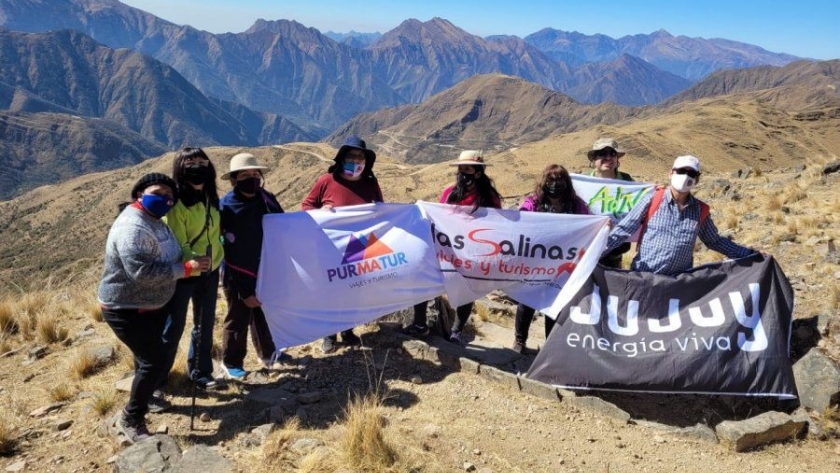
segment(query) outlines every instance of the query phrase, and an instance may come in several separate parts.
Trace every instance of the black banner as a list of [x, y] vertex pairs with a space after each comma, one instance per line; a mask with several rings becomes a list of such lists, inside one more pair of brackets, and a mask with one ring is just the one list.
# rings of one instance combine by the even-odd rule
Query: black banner
[[674, 277], [597, 267], [581, 290], [559, 314], [555, 327], [527, 373], [529, 378], [564, 388], [666, 393], [720, 394], [795, 398], [797, 393], [789, 355], [789, 346], [794, 300], [793, 289], [773, 257], [755, 256], [702, 266]]

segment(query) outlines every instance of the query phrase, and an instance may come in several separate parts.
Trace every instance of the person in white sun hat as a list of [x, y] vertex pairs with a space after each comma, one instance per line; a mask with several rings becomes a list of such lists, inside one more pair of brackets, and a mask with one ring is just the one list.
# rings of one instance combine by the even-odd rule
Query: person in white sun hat
[[[501, 196], [494, 186], [493, 182], [485, 172], [487, 165], [484, 160], [483, 152], [479, 150], [466, 150], [461, 152], [457, 160], [448, 165], [457, 167], [456, 182], [444, 189], [440, 203], [472, 207], [469, 213], [475, 213], [480, 207], [501, 208]], [[404, 328], [404, 332], [412, 336], [421, 337], [428, 335], [429, 331], [427, 320], [427, 303], [423, 302], [415, 305], [413, 323], [409, 326]], [[473, 302], [457, 307], [456, 312], [457, 316], [453, 324], [449, 338], [451, 342], [460, 344], [462, 340], [462, 330], [466, 324], [473, 308]]]
[[262, 220], [264, 215], [284, 212], [274, 195], [263, 188], [264, 182], [263, 172], [267, 167], [260, 165], [255, 156], [249, 153], [239, 153], [231, 158], [229, 171], [221, 175], [219, 179], [229, 181], [233, 189], [220, 199], [221, 231], [224, 243], [224, 268], [222, 282], [228, 308], [224, 321], [221, 367], [227, 379], [242, 380], [248, 375], [243, 366], [247, 348], [247, 334], [250, 328], [251, 339], [264, 368], [276, 370], [278, 361], [291, 358], [288, 354], [276, 350], [261, 304], [256, 295], [256, 284], [263, 239]]
[[709, 248], [733, 259], [744, 257], [756, 253], [753, 249], [741, 246], [720, 235], [709, 214], [709, 206], [692, 195], [691, 191], [700, 181], [700, 162], [695, 156], [685, 155], [676, 158], [670, 172], [670, 185], [659, 187], [645, 196], [612, 230], [605, 250], [602, 256], [607, 254], [629, 239], [638, 230], [642, 229], [637, 247], [638, 251], [631, 264], [631, 270], [650, 272], [666, 275], [675, 275], [693, 267], [693, 251], [697, 237]]

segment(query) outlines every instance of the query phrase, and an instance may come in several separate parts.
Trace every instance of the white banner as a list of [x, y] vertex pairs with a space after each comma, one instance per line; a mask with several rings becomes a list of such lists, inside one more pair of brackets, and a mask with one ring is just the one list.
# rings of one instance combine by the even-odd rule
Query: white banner
[[266, 215], [263, 220], [264, 239], [256, 293], [262, 304], [275, 344], [281, 348], [303, 344], [376, 319], [381, 316], [433, 298], [443, 293], [443, 280], [431, 240], [430, 225], [418, 206], [407, 204], [369, 204], [337, 208], [333, 211], [323, 210]]
[[445, 277], [446, 292], [452, 306], [458, 306], [471, 302], [498, 288], [518, 301], [554, 317], [577, 291], [596, 265], [608, 237], [608, 219], [603, 216], [558, 214], [480, 208], [471, 215], [472, 206], [467, 207], [419, 202], [420, 206], [431, 220], [436, 256]]
[[[607, 179], [577, 174], [570, 174], [576, 194], [588, 205], [591, 213], [595, 215], [609, 215], [615, 224], [630, 211], [642, 197], [652, 190], [655, 186], [651, 184], [620, 180]], [[636, 241], [636, 235], [630, 241]]]

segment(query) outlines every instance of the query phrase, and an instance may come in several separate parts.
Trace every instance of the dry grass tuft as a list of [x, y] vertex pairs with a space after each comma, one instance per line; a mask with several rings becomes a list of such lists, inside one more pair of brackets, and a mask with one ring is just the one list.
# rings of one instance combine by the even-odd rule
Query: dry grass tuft
[[15, 311], [14, 304], [8, 300], [0, 301], [0, 334], [4, 334], [8, 335], [16, 333], [19, 328], [15, 315]]
[[840, 310], [840, 284], [833, 284], [829, 292], [828, 302], [830, 310], [836, 310], [834, 311]]
[[102, 310], [101, 306], [97, 300], [93, 299], [86, 302], [85, 308], [85, 312], [89, 317], [92, 320], [97, 323], [103, 322], [103, 317]]
[[351, 400], [345, 411], [345, 432], [341, 442], [341, 448], [346, 466], [354, 470], [365, 471], [384, 471], [395, 464], [398, 457], [396, 451], [386, 442], [383, 434], [384, 420], [380, 413], [381, 409], [381, 402], [378, 396], [372, 395], [367, 395]]
[[10, 338], [7, 334], [0, 332], [0, 355], [7, 353], [12, 350], [14, 346]]
[[59, 325], [57, 317], [51, 315], [49, 316], [39, 317], [37, 320], [37, 325], [36, 330], [39, 341], [46, 344], [51, 344], [61, 342], [67, 339], [69, 335], [68, 329]]
[[782, 197], [774, 194], [770, 196], [767, 202], [767, 210], [771, 211], [777, 211], [782, 209], [784, 203]]
[[62, 382], [52, 387], [47, 390], [49, 396], [53, 401], [60, 402], [67, 401], [71, 399], [75, 394], [73, 388], [69, 384]]
[[185, 390], [192, 386], [191, 380], [189, 379], [188, 372], [186, 351], [180, 349], [172, 369], [169, 374], [167, 384], [175, 390]]
[[791, 233], [797, 235], [799, 234], [799, 229], [797, 220], [794, 218], [792, 218], [788, 220], [787, 225], [787, 230]]
[[117, 391], [112, 387], [102, 387], [94, 392], [93, 396], [91, 398], [91, 405], [93, 409], [100, 417], [104, 417], [109, 413], [116, 403], [117, 399]]
[[13, 453], [17, 445], [12, 419], [5, 413], [0, 415], [0, 455], [7, 455]]
[[801, 188], [797, 185], [792, 187], [787, 193], [785, 197], [785, 202], [788, 203], [798, 202], [807, 198], [808, 196], [807, 192]]
[[829, 406], [822, 412], [823, 428], [827, 438], [840, 438], [840, 407], [836, 406]]
[[92, 375], [97, 371], [98, 367], [96, 358], [87, 349], [78, 349], [71, 359], [69, 370], [72, 378], [76, 380], [82, 380]]
[[262, 465], [265, 467], [265, 471], [282, 471], [293, 459], [288, 450], [288, 447], [291, 440], [300, 434], [300, 421], [296, 416], [289, 420], [280, 428], [271, 433], [266, 440], [263, 449]]
[[731, 214], [729, 215], [728, 215], [725, 221], [725, 228], [727, 229], [731, 229], [733, 230], [738, 228], [739, 220], [738, 216], [735, 214]]

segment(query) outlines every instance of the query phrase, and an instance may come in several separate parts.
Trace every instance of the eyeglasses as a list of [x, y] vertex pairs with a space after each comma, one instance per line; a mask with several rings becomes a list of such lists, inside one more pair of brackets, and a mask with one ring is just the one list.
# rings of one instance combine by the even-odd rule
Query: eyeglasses
[[692, 169], [681, 168], [680, 169], [676, 169], [672, 170], [677, 174], [684, 175], [688, 175], [691, 179], [696, 179], [700, 174], [699, 172]]
[[615, 150], [611, 150], [603, 149], [604, 150], [599, 150], [594, 153], [594, 157], [595, 156], [599, 158], [607, 158], [605, 157], [613, 158], [617, 157], [617, 153]]

